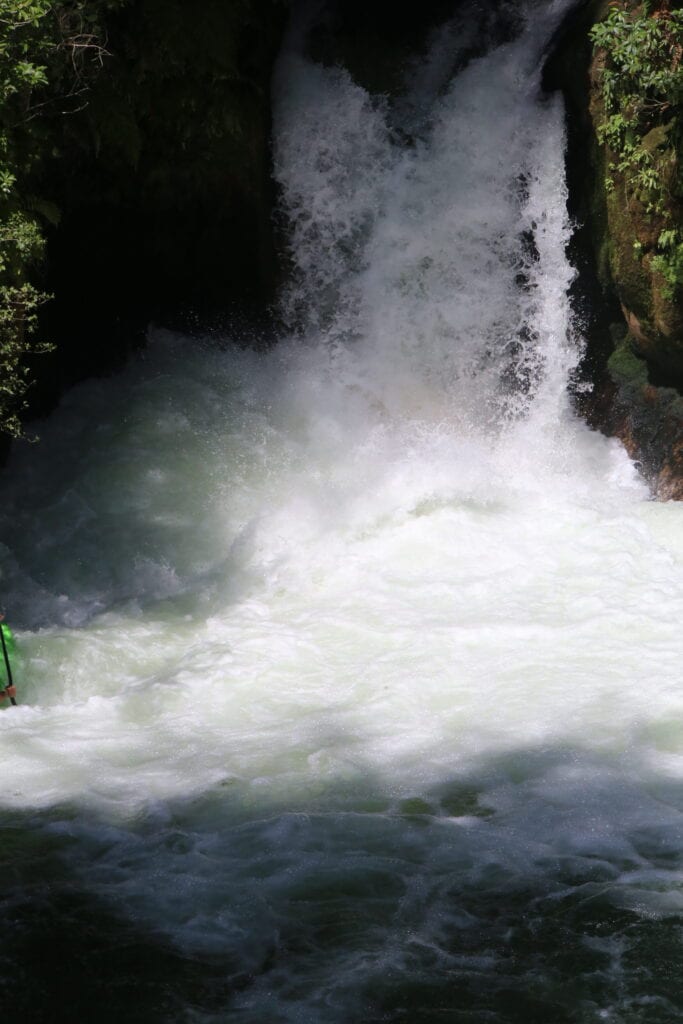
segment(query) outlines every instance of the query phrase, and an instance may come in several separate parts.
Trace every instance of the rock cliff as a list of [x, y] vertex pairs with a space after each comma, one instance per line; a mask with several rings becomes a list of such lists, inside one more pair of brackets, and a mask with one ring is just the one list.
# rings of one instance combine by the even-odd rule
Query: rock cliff
[[583, 380], [591, 389], [580, 388], [576, 401], [592, 425], [619, 437], [652, 483], [654, 494], [663, 499], [683, 499], [683, 218], [681, 161], [683, 78], [683, 15], [678, 4], [659, 0], [649, 3], [593, 1], [580, 6], [567, 22], [547, 69], [547, 83], [564, 89], [569, 111], [569, 179], [571, 212], [578, 224], [573, 255], [580, 272], [575, 295], [588, 343]]

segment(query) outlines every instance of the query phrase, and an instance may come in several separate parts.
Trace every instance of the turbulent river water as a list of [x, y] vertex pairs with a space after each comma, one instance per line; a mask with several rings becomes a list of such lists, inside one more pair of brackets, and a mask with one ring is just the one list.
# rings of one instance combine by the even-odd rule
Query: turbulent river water
[[43, 429], [41, 444], [17, 450], [6, 472], [0, 509], [2, 594], [18, 638], [19, 707], [1, 712], [3, 862], [0, 927], [6, 1020], [326, 1022], [660, 1022], [680, 1020], [683, 892], [683, 505], [654, 503], [621, 446], [590, 431], [573, 413], [567, 390], [582, 352], [569, 310], [563, 104], [539, 91], [543, 52], [569, 3], [530, 3], [507, 41], [489, 18], [489, 47], [468, 28], [484, 17], [476, 6], [434, 35], [429, 52], [407, 71], [410, 87], [399, 102], [369, 96], [344, 70], [310, 62], [294, 29], [277, 69], [275, 163], [289, 230], [292, 274], [282, 314], [290, 326], [266, 353], [228, 339], [219, 347], [153, 331], [148, 348], [118, 376], [75, 388]]

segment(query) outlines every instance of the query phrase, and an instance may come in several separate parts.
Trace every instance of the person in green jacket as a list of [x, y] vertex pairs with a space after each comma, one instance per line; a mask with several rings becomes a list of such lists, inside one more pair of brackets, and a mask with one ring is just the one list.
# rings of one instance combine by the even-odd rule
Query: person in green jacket
[[4, 689], [0, 690], [0, 703], [8, 698], [14, 700], [16, 693], [16, 688], [13, 683], [9, 666], [9, 655], [15, 653], [15, 642], [14, 637], [10, 628], [4, 621], [4, 613], [0, 613], [0, 629], [2, 632], [2, 640], [4, 668], [7, 674], [7, 684]]

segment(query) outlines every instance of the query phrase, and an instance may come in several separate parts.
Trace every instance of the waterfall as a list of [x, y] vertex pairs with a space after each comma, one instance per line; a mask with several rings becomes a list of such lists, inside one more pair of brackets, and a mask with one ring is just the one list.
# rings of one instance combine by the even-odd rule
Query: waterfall
[[[146, 350], [115, 377], [74, 388], [44, 428], [40, 445], [15, 451], [2, 493], [0, 563], [5, 604], [18, 636], [20, 707], [0, 713], [5, 772], [0, 821], [20, 843], [3, 957], [13, 971], [14, 934], [40, 936], [54, 916], [88, 968], [78, 985], [106, 985], [114, 1019], [267, 1022], [478, 1022], [671, 1020], [680, 1012], [681, 816], [683, 555], [680, 506], [654, 503], [621, 446], [590, 431], [573, 413], [569, 392], [583, 346], [571, 317], [562, 102], [541, 92], [540, 73], [548, 44], [569, 2], [519, 4], [516, 35], [472, 49], [476, 2], [433, 35], [430, 51], [414, 59], [400, 99], [372, 96], [343, 68], [319, 65], [307, 55], [305, 25], [295, 25], [278, 64], [274, 162], [291, 271], [282, 302], [283, 333], [265, 353], [228, 336], [220, 346], [153, 330]], [[79, 944], [78, 933], [121, 935], [102, 957]], [[118, 942], [143, 951], [133, 966], [111, 954]], [[33, 997], [50, 991], [36, 953]]]

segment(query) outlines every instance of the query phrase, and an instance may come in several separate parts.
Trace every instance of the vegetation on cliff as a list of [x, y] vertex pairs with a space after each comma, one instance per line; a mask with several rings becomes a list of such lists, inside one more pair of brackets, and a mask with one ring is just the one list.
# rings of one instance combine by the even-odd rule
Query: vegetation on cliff
[[14, 435], [21, 431], [19, 415], [29, 381], [29, 357], [48, 350], [50, 346], [36, 337], [37, 311], [48, 297], [39, 282], [36, 267], [44, 256], [45, 242], [42, 225], [58, 219], [59, 210], [34, 195], [28, 182], [44, 150], [46, 129], [56, 115], [63, 116], [80, 108], [92, 74], [102, 65], [105, 51], [99, 18], [121, 0], [79, 0], [66, 4], [54, 5], [45, 0], [0, 0], [0, 431]]
[[[129, 346], [134, 329], [178, 306], [193, 306], [198, 312], [244, 293], [265, 291], [270, 258], [269, 81], [284, 22], [283, 0], [203, 0], [197, 5], [171, 0], [0, 0], [0, 433], [17, 435], [31, 377], [38, 377], [38, 407], [48, 407], [66, 383], [115, 363]], [[55, 343], [53, 355], [34, 357], [51, 348], [45, 339]]]
[[606, 152], [605, 182], [607, 213], [607, 264], [637, 348], [663, 378], [673, 381], [683, 380], [683, 317], [681, 313], [683, 278], [683, 178], [681, 170], [683, 83], [683, 13], [678, 5], [662, 2], [637, 3], [619, 0], [610, 4], [603, 18], [590, 31], [594, 49], [591, 108], [599, 142]]
[[[604, 62], [600, 73], [605, 116], [598, 126], [598, 139], [610, 147], [615, 156], [609, 170], [625, 173], [627, 190], [643, 203], [648, 213], [658, 213], [671, 220], [670, 202], [677, 197], [677, 179], [658, 164], [658, 145], [669, 140], [667, 136], [680, 130], [676, 120], [683, 97], [683, 11], [650, 13], [646, 4], [640, 9], [629, 11], [613, 5], [606, 19], [593, 27], [591, 37], [595, 46], [604, 51]], [[614, 187], [614, 179], [608, 176], [606, 184], [610, 192]]]

